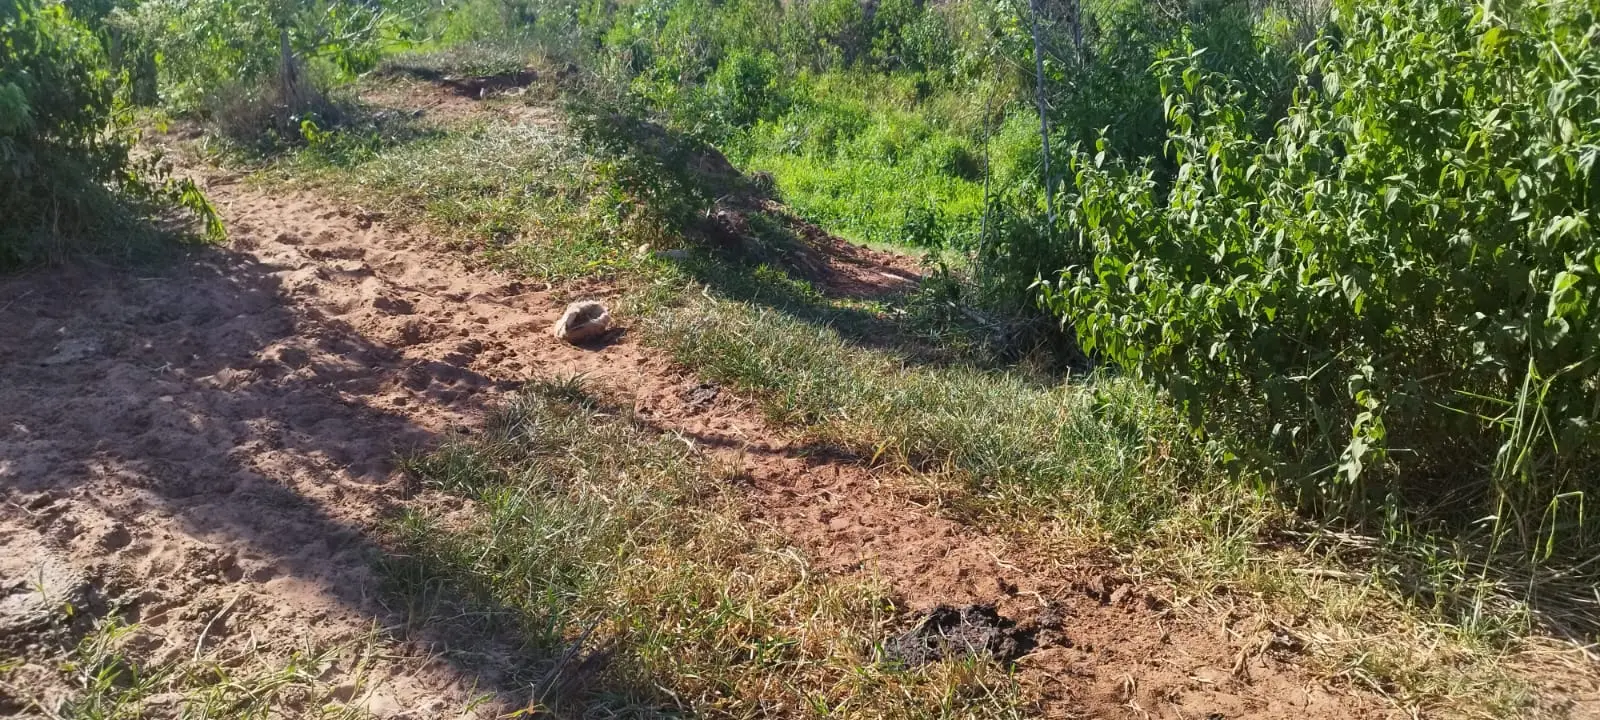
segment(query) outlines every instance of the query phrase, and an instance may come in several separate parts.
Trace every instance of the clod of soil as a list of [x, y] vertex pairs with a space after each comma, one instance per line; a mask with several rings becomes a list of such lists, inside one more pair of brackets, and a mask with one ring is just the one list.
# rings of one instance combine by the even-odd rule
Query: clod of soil
[[557, 338], [573, 344], [578, 344], [594, 340], [605, 334], [611, 328], [611, 317], [606, 307], [597, 301], [588, 300], [571, 303], [552, 328], [552, 332]]
[[492, 75], [460, 77], [450, 76], [430, 68], [403, 65], [394, 67], [389, 70], [389, 74], [408, 76], [436, 83], [463, 97], [479, 100], [529, 86], [540, 78], [538, 72], [530, 67]]
[[34, 631], [71, 618], [73, 608], [81, 608], [88, 603], [90, 584], [80, 571], [68, 564], [51, 559], [15, 578], [6, 578], [0, 586], [0, 649], [6, 648], [12, 640], [20, 640], [26, 631]]
[[884, 643], [884, 659], [911, 667], [954, 658], [986, 654], [1003, 663], [1016, 660], [1034, 647], [1033, 632], [1019, 629], [1014, 621], [999, 614], [993, 605], [970, 605], [962, 607], [940, 605], [922, 614], [911, 629]]
[[694, 411], [702, 411], [710, 408], [720, 394], [720, 387], [717, 383], [702, 382], [685, 393], [684, 398], [688, 408]]

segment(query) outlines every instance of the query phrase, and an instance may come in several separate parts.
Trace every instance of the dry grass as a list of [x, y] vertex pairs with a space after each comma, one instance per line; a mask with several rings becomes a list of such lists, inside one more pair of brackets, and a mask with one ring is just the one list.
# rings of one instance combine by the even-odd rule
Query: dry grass
[[[138, 650], [142, 628], [109, 617], [99, 621], [76, 646], [56, 656], [0, 661], [0, 701], [8, 700], [16, 706], [8, 709], [0, 702], [0, 711], [19, 711], [22, 717], [43, 717], [52, 720], [133, 720], [141, 718], [181, 718], [185, 720], [250, 720], [289, 717], [323, 720], [365, 720], [371, 716], [360, 702], [367, 694], [371, 666], [383, 647], [376, 631], [356, 641], [327, 647], [306, 646], [283, 657], [265, 657], [252, 648], [243, 652], [214, 652], [188, 659], [151, 664]], [[35, 688], [63, 686], [75, 689], [63, 698], [35, 696]]]

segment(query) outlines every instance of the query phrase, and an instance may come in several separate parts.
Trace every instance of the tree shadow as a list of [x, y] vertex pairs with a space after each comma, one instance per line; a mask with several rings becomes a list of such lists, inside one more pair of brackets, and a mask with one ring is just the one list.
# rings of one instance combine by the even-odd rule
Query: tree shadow
[[[674, 252], [670, 255], [689, 277], [729, 299], [763, 306], [809, 324], [828, 327], [851, 345], [892, 354], [910, 365], [1012, 367], [1027, 354], [1052, 358], [1045, 381], [1058, 381], [1083, 368], [1082, 356], [1045, 342], [1033, 319], [988, 317], [933, 286], [913, 258], [855, 245], [799, 215], [780, 201], [770, 175], [740, 173], [717, 148], [686, 134], [588, 99], [574, 102], [572, 126], [588, 147], [611, 162], [613, 180], [672, 230], [694, 243], [698, 252]], [[927, 327], [924, 333], [907, 332], [910, 316]], [[963, 335], [963, 343], [939, 342], [931, 337]], [[944, 291], [955, 286], [945, 280]]]
[[[399, 554], [379, 528], [400, 512], [411, 485], [393, 458], [437, 445], [467, 419], [485, 415], [516, 380], [486, 376], [458, 362], [412, 358], [338, 314], [338, 304], [304, 305], [294, 302], [296, 273], [328, 272], [324, 266], [266, 262], [246, 253], [214, 247], [191, 247], [177, 256], [129, 268], [81, 264], [0, 277], [0, 426], [0, 554], [6, 555], [0, 597], [28, 592], [32, 561], [58, 561], [83, 568], [90, 607], [135, 621], [197, 651], [251, 640], [257, 626], [282, 650], [303, 632], [320, 637], [341, 627], [360, 629], [377, 617], [394, 638], [426, 647], [443, 659], [462, 685], [475, 685], [510, 708], [526, 706], [540, 672], [573, 660], [570, 627], [552, 627], [544, 644], [509, 641], [499, 633], [457, 633], [449, 623], [418, 623], [376, 568], [405, 566], [413, 573], [444, 574]], [[602, 675], [579, 695], [613, 707], [672, 707], [655, 688], [618, 687]], [[438, 607], [466, 607], [489, 617], [510, 613], [477, 597], [449, 597], [429, 590]], [[289, 589], [293, 601], [278, 602], [267, 584]], [[496, 658], [504, 672], [473, 658]]]
[[[863, 259], [850, 254], [854, 246], [783, 207], [769, 176], [741, 174], [717, 149], [700, 140], [629, 113], [580, 103], [575, 126], [589, 146], [618, 164], [617, 182], [705, 251], [705, 258], [690, 254], [676, 260], [689, 277], [729, 299], [759, 305], [808, 324], [828, 328], [852, 346], [888, 353], [909, 365], [936, 367], [963, 366], [1018, 369], [1025, 345], [1008, 339], [977, 353], [952, 351], [942, 343], [907, 332], [907, 306], [927, 302], [937, 280], [924, 278], [919, 296], [890, 286], [851, 286], [848, 266]], [[1353, 565], [1388, 569], [1384, 583], [1457, 624], [1482, 626], [1485, 607], [1494, 607], [1515, 625], [1519, 603], [1530, 609], [1534, 621], [1555, 635], [1575, 639], [1600, 638], [1600, 602], [1592, 592], [1599, 567], [1589, 555], [1528, 561], [1541, 552], [1534, 546], [1504, 547], [1483, 532], [1481, 504], [1463, 504], [1458, 485], [1444, 484], [1446, 497], [1406, 497], [1400, 505], [1408, 517], [1400, 533], [1380, 532], [1388, 539], [1375, 541], [1363, 515], [1305, 511], [1319, 526], [1347, 522], [1358, 531], [1331, 545]], [[1041, 331], [1000, 330], [996, 335], [1059, 336], [1043, 354], [1050, 362], [1019, 374], [1039, 386], [1053, 386], [1091, 369], [1095, 364], [1051, 328]], [[944, 330], [983, 336], [996, 319], [979, 316], [946, 318]], [[1273, 491], [1286, 508], [1302, 505], [1295, 487], [1287, 483]], [[932, 298], [952, 314], [973, 313], [953, 298]], [[1478, 454], [1471, 437], [1452, 438], [1466, 459]], [[869, 258], [862, 266], [892, 272], [896, 266]], [[1330, 543], [1318, 540], [1319, 553]], [[1542, 530], [1536, 518], [1527, 523]]]

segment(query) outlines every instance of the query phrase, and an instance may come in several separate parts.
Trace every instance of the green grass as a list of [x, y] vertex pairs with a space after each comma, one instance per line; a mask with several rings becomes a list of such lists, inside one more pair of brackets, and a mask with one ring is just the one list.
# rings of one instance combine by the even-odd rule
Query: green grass
[[466, 517], [432, 510], [441, 503], [421, 502], [399, 525], [403, 557], [384, 567], [394, 596], [412, 610], [417, 631], [439, 631], [457, 647], [471, 647], [473, 637], [512, 638], [517, 665], [508, 669], [516, 682], [534, 688], [533, 708], [563, 715], [610, 716], [679, 711], [711, 717], [796, 716], [824, 717], [1021, 717], [1016, 689], [1001, 666], [978, 660], [903, 670], [878, 664], [873, 651], [895, 614], [881, 588], [822, 576], [795, 549], [740, 522], [728, 471], [710, 464], [678, 440], [645, 428], [622, 412], [593, 397], [578, 379], [532, 382], [476, 436], [410, 462], [410, 468], [429, 489], [469, 499]]
[[474, 121], [449, 133], [381, 149], [357, 164], [331, 164], [308, 152], [275, 170], [276, 180], [314, 184], [352, 199], [359, 198], [399, 220], [428, 223], [459, 249], [477, 252], [487, 261], [522, 273], [550, 279], [613, 277], [638, 269], [648, 256], [638, 246], [662, 241], [655, 221], [637, 209], [609, 177], [614, 168], [583, 156], [564, 128], [541, 119]]
[[1079, 521], [1099, 523], [1112, 537], [1125, 538], [1147, 533], [1180, 505], [1189, 464], [1158, 439], [1175, 426], [1152, 395], [1127, 380], [1103, 380], [1042, 385], [1018, 373], [968, 368], [907, 366], [898, 355], [854, 348], [837, 331], [777, 312], [730, 301], [705, 300], [659, 315], [648, 326], [647, 341], [668, 348], [677, 360], [711, 378], [758, 394], [769, 417], [784, 423], [812, 427], [832, 439], [890, 463], [921, 469], [941, 468], [959, 472], [977, 497], [1015, 496], [1069, 509]]
[[803, 216], [855, 241], [912, 247], [973, 246], [983, 210], [982, 146], [967, 134], [930, 115], [907, 80], [842, 73], [803, 80], [796, 106], [775, 119], [763, 121], [729, 141], [729, 155], [748, 172], [771, 172], [784, 200]]
[[[364, 720], [372, 716], [360, 706], [379, 645], [375, 634], [354, 642], [325, 647], [306, 646], [282, 658], [269, 658], [250, 653], [224, 658], [213, 654], [149, 665], [137, 650], [143, 628], [104, 618], [75, 646], [56, 657], [31, 659], [30, 663], [0, 661], [0, 695], [20, 700], [24, 716], [38, 715], [56, 720], [132, 720], [149, 717], [170, 717], [188, 720], [263, 720], [286, 717], [326, 720]], [[52, 699], [33, 696], [34, 689], [49, 685], [75, 688], [67, 697]], [[39, 675], [56, 676], [47, 680]]]

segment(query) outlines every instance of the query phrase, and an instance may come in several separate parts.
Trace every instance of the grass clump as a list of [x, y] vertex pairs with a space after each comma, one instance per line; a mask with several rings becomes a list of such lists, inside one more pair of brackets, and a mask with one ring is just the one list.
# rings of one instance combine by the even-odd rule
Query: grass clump
[[375, 150], [368, 157], [349, 163], [331, 163], [312, 155], [278, 171], [290, 176], [306, 171], [321, 186], [359, 198], [402, 220], [429, 223], [458, 248], [480, 251], [486, 261], [526, 274], [553, 280], [616, 276], [645, 262], [639, 246], [652, 243], [662, 232], [627, 199], [610, 177], [611, 166], [588, 163], [562, 127], [552, 121], [530, 120], [477, 121], [466, 127]]
[[[59, 720], [132, 720], [155, 717], [261, 720], [284, 717], [313, 718], [320, 720], [365, 720], [372, 716], [359, 702], [367, 693], [372, 664], [379, 652], [376, 635], [328, 647], [304, 646], [280, 658], [268, 659], [251, 651], [225, 658], [216, 653], [154, 664], [145, 662], [135, 650], [141, 643], [142, 627], [123, 623], [113, 616], [102, 619], [72, 648], [45, 663], [0, 661], [0, 712], [38, 713]], [[63, 697], [35, 697], [34, 688], [54, 684], [41, 676], [64, 681], [76, 690]]]
[[910, 672], [876, 665], [872, 648], [895, 609], [876, 588], [829, 580], [811, 571], [800, 554], [740, 523], [723, 490], [729, 477], [678, 441], [649, 430], [590, 395], [579, 380], [536, 381], [495, 416], [484, 433], [409, 462], [411, 471], [430, 489], [471, 499], [470, 511], [460, 518], [419, 506], [400, 523], [401, 557], [384, 568], [395, 597], [410, 608], [421, 632], [444, 632], [457, 647], [473, 645], [471, 638], [512, 638], [510, 677], [533, 688], [531, 710], [566, 714], [645, 713], [677, 710], [718, 717], [777, 715], [845, 717], [1017, 717], [1015, 689], [1001, 668], [985, 662], [948, 663]]

